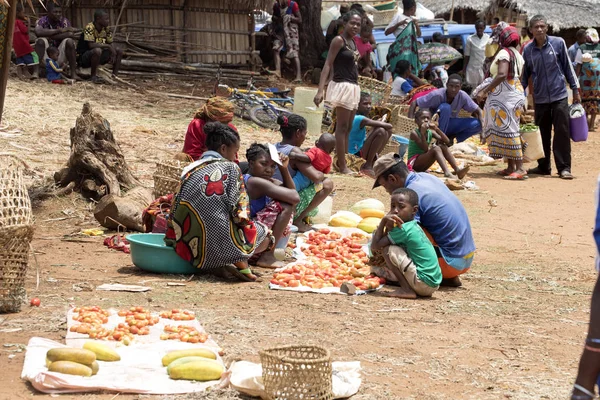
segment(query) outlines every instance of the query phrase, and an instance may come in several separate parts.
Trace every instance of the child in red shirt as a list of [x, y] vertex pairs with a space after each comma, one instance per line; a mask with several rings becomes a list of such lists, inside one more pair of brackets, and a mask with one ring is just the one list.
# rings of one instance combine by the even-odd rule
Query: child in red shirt
[[39, 62], [37, 54], [30, 44], [29, 37], [29, 31], [28, 27], [29, 21], [25, 15], [23, 5], [18, 1], [16, 7], [17, 18], [15, 22], [13, 41], [13, 48], [16, 54], [17, 74], [20, 79], [35, 79], [39, 77]]
[[[331, 154], [335, 147], [335, 137], [331, 134], [327, 133], [323, 133], [315, 143], [315, 147], [310, 149], [303, 155], [292, 155], [291, 158], [303, 162], [310, 162], [314, 168], [324, 174], [330, 173], [332, 162]], [[298, 171], [293, 179], [298, 192], [310, 186], [313, 182], [307, 177]]]

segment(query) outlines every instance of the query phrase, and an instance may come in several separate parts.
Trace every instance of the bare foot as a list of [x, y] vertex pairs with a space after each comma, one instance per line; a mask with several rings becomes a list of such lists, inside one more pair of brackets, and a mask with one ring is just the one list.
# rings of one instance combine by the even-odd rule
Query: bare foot
[[360, 173], [374, 179], [375, 178], [375, 174], [373, 170], [369, 168], [364, 168], [366, 169], [361, 168], [360, 171]]
[[293, 222], [293, 224], [298, 228], [298, 232], [301, 233], [307, 232], [314, 229], [313, 226], [303, 221], [299, 220]]
[[266, 252], [261, 255], [261, 256], [256, 263], [257, 266], [265, 268], [276, 269], [284, 266], [283, 262], [277, 260], [272, 252]]
[[451, 173], [449, 172], [447, 173], [445, 173], [444, 176], [449, 179], [453, 180], [457, 179], [457, 177]]
[[416, 293], [415, 292], [411, 290], [409, 291], [402, 288], [400, 288], [392, 292], [386, 294], [386, 296], [390, 297], [406, 299], [416, 299], [417, 297]]
[[460, 169], [456, 171], [455, 171], [458, 178], [458, 179], [462, 179], [461, 180], [466, 176], [470, 169], [470, 166], [467, 166], [467, 167]]
[[462, 283], [459, 277], [458, 276], [453, 278], [447, 279], [443, 279], [440, 285], [440, 286], [453, 287], [461, 287], [462, 285]]

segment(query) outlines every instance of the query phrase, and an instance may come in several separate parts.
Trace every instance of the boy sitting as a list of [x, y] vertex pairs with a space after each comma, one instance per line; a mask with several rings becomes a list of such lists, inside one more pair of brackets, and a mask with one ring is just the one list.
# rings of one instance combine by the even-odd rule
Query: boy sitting
[[391, 197], [391, 210], [382, 220], [379, 226], [372, 236], [371, 251], [383, 250], [383, 255], [385, 259], [387, 268], [396, 278], [401, 287], [390, 294], [388, 296], [409, 299], [414, 299], [418, 296], [429, 297], [438, 289], [442, 279], [442, 275], [435, 249], [420, 226], [414, 218], [418, 210], [418, 196], [415, 191], [405, 188], [395, 190]]
[[[446, 135], [440, 129], [436, 124], [431, 122], [431, 112], [426, 109], [419, 109], [415, 115], [415, 121], [418, 127], [411, 133], [408, 148], [408, 157], [407, 166], [410, 171], [421, 172], [425, 172], [437, 161], [444, 173], [445, 177], [452, 179], [456, 178], [461, 179], [468, 173], [469, 167], [459, 169], [455, 159], [448, 148], [450, 141]], [[448, 161], [456, 174], [455, 177], [449, 170], [445, 160]], [[438, 143], [431, 146], [432, 139], [436, 139]]]
[[[335, 137], [331, 134], [327, 133], [323, 133], [315, 143], [315, 146], [302, 155], [291, 154], [291, 159], [297, 160], [297, 161], [310, 163], [316, 170], [324, 174], [328, 174], [331, 169], [332, 159], [331, 154], [335, 147]], [[293, 179], [298, 192], [308, 187], [313, 183], [310, 179], [298, 171]]]
[[47, 77], [48, 81], [52, 83], [57, 84], [73, 83], [73, 80], [63, 77], [63, 71], [64, 65], [59, 64], [58, 60], [60, 53], [59, 49], [55, 47], [49, 47], [47, 50], [48, 59], [46, 65]]

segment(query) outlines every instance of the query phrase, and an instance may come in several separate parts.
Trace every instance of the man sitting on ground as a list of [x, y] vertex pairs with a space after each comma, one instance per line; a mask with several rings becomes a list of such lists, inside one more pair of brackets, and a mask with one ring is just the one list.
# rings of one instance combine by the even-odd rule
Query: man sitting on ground
[[[467, 93], [461, 90], [462, 83], [462, 78], [456, 74], [452, 74], [448, 80], [447, 87], [435, 90], [422, 97], [414, 101], [409, 108], [408, 117], [414, 118], [417, 107], [430, 109], [432, 114], [439, 113], [439, 127], [448, 137], [453, 142], [455, 138], [458, 142], [462, 142], [474, 135], [481, 134], [482, 130], [483, 113], [476, 103], [471, 99]], [[458, 118], [458, 114], [462, 109], [472, 114], [473, 118]]]
[[[458, 198], [437, 178], [426, 173], [409, 172], [408, 168], [398, 155], [389, 153], [381, 157], [375, 162], [374, 169], [376, 182], [373, 187], [383, 186], [388, 193], [392, 194], [398, 189], [406, 187], [413, 190], [417, 193], [419, 201], [417, 213], [415, 218], [426, 232], [429, 239], [435, 247], [443, 277], [441, 285], [457, 287], [462, 285], [459, 275], [466, 273], [471, 267], [476, 249], [468, 216], [465, 209]], [[394, 279], [388, 275], [386, 279]]]
[[71, 27], [71, 24], [68, 19], [62, 16], [62, 9], [59, 4], [55, 4], [53, 0], [49, 0], [46, 5], [47, 15], [39, 19], [35, 28], [35, 33], [38, 38], [35, 43], [35, 50], [41, 63], [43, 59], [42, 67], [39, 71], [42, 78], [46, 77], [46, 61], [48, 58], [46, 51], [50, 46], [58, 48], [59, 52], [59, 64], [68, 64], [69, 66], [71, 79], [79, 79], [76, 73], [76, 48], [75, 41], [78, 35], [77, 29]]
[[104, 10], [96, 10], [94, 14], [94, 21], [89, 23], [83, 31], [77, 47], [78, 61], [79, 66], [83, 68], [91, 68], [91, 81], [95, 83], [101, 83], [104, 81], [96, 75], [99, 66], [109, 63], [113, 65], [112, 75], [116, 76], [120, 67], [121, 60], [123, 53], [113, 43], [112, 33], [109, 28], [109, 14]]
[[[361, 173], [373, 178], [373, 164], [380, 153], [391, 138], [393, 126], [388, 123], [370, 119], [366, 117], [371, 110], [371, 95], [362, 91], [357, 112], [352, 125], [348, 140], [348, 154], [352, 154], [358, 157], [365, 159], [366, 161], [361, 168]], [[372, 131], [367, 136], [366, 127], [371, 127]]]

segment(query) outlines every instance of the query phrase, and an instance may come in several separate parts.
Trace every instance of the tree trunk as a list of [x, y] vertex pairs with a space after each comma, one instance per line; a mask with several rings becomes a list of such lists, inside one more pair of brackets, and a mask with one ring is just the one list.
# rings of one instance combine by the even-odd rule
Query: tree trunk
[[115, 230], [120, 227], [141, 232], [145, 232], [142, 219], [142, 211], [147, 208], [154, 199], [151, 190], [143, 187], [136, 187], [128, 192], [125, 196], [121, 197], [110, 194], [102, 198], [95, 207], [94, 216], [101, 226]]
[[1, 121], [4, 104], [4, 100], [6, 96], [6, 89], [9, 72], [12, 47], [12, 41], [16, 12], [17, 0], [9, 1], [10, 6], [5, 5], [1, 0], [0, 3], [0, 121]]
[[109, 193], [117, 196], [121, 196], [121, 190], [127, 190], [139, 185], [139, 181], [134, 177], [126, 163], [122, 152], [115, 140], [108, 121], [93, 111], [89, 103], [85, 103], [81, 115], [77, 119], [75, 127], [71, 129], [70, 135], [71, 143], [71, 154], [66, 168], [55, 174], [55, 181], [63, 187], [74, 181], [78, 190], [82, 190], [82, 184], [86, 182], [85, 189], [91, 187], [89, 180], [95, 181], [99, 194]]
[[325, 38], [321, 26], [321, 10], [322, 0], [296, 0], [299, 6], [302, 19], [302, 24], [300, 28], [300, 58], [303, 67], [311, 67], [320, 66], [323, 62], [320, 55], [326, 50]]

